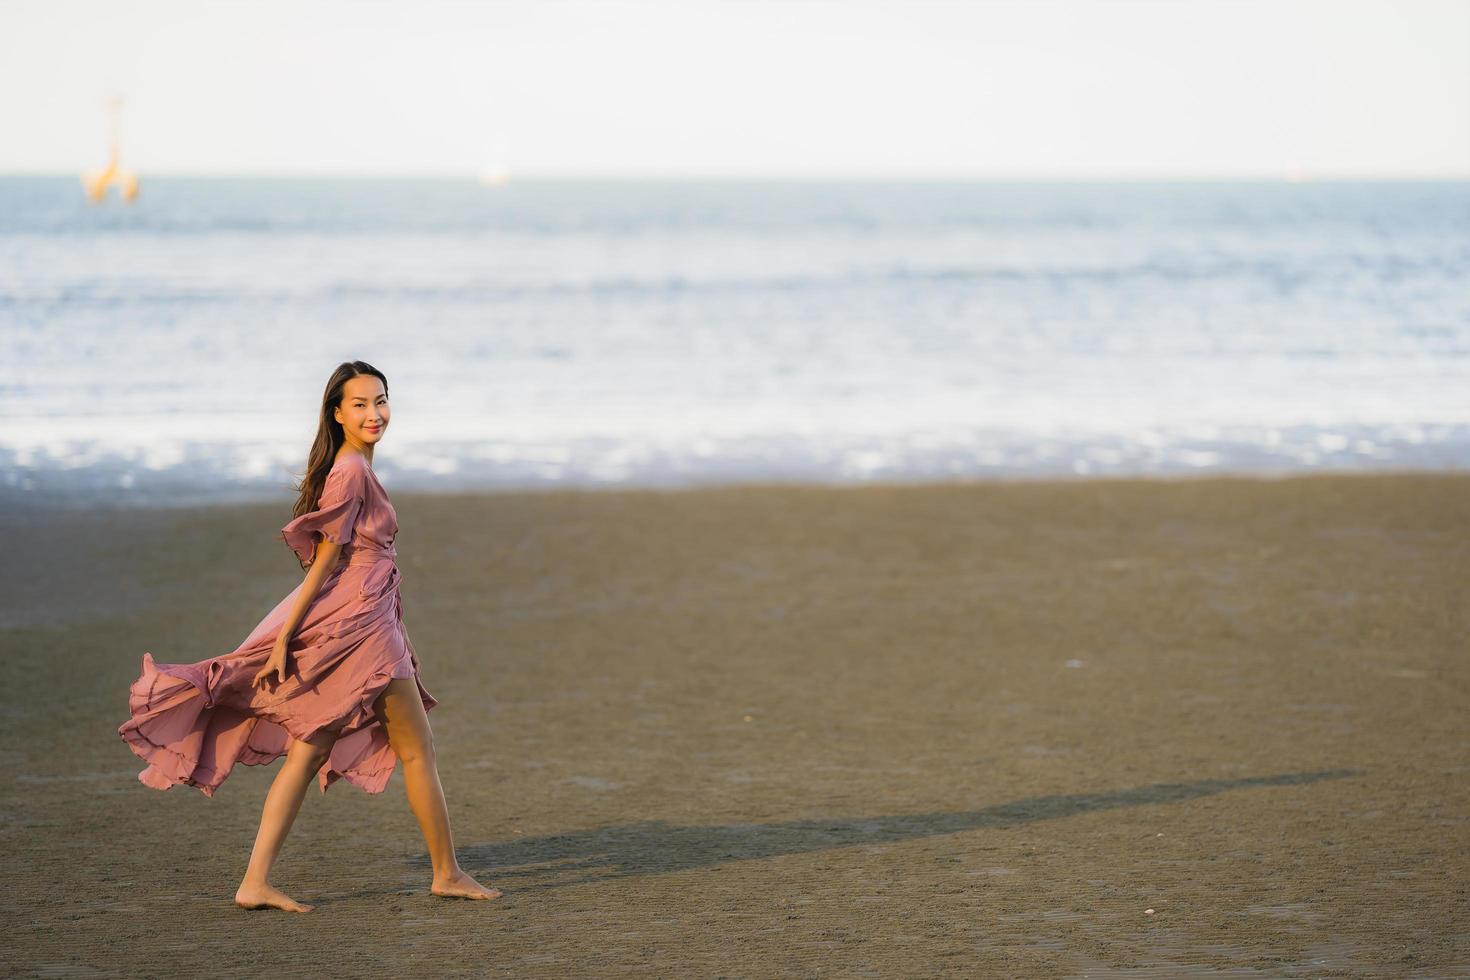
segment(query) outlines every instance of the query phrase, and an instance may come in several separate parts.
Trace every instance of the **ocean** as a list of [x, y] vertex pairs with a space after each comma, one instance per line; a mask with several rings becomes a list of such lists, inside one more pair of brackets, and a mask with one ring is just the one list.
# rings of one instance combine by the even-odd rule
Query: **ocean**
[[87, 204], [75, 178], [0, 177], [0, 497], [45, 506], [164, 506], [289, 499], [311, 443], [323, 384], [340, 360], [365, 359], [387, 374], [394, 417], [374, 463], [385, 486], [429, 490], [808, 482], [828, 483], [1405, 469], [1460, 470], [1470, 466], [1470, 182], [1034, 182], [738, 180], [514, 180], [499, 186], [444, 179], [147, 178], [136, 203]]

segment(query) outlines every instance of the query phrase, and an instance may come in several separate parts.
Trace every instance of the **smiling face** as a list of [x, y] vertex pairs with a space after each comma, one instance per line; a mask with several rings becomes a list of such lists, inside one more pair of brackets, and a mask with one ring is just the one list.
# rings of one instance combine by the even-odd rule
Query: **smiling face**
[[369, 449], [382, 439], [388, 425], [390, 413], [388, 398], [381, 380], [373, 375], [361, 375], [348, 379], [344, 386], [342, 399], [335, 411], [334, 417], [342, 426], [346, 440], [362, 449]]

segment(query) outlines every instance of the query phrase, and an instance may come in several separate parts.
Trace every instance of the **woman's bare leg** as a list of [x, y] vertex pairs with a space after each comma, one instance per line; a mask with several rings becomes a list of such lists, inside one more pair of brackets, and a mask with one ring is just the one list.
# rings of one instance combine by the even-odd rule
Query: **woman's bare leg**
[[263, 808], [261, 823], [244, 878], [235, 896], [235, 902], [245, 908], [253, 909], [274, 907], [290, 911], [307, 912], [314, 907], [297, 902], [268, 884], [268, 876], [298, 812], [307, 789], [328, 757], [337, 737], [335, 733], [323, 732], [306, 741], [289, 738], [285, 761], [269, 789]]
[[455, 854], [448, 812], [437, 769], [432, 734], [415, 678], [393, 678], [375, 703], [375, 710], [387, 733], [390, 744], [402, 765], [408, 801], [424, 836], [433, 866], [432, 892], [437, 895], [478, 899], [492, 899], [501, 896], [500, 890], [483, 886], [460, 868]]

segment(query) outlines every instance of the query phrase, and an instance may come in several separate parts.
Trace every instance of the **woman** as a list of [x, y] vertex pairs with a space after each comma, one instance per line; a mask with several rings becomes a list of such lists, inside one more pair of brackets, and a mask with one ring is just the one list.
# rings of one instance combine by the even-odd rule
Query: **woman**
[[280, 533], [307, 571], [303, 583], [279, 603], [234, 652], [191, 664], [158, 664], [145, 651], [142, 674], [130, 689], [131, 719], [117, 729], [130, 748], [150, 765], [138, 777], [145, 785], [162, 790], [184, 783], [211, 797], [237, 761], [256, 766], [287, 757], [266, 796], [259, 832], [235, 902], [246, 909], [312, 910], [268, 884], [268, 875], [314, 776], [323, 792], [339, 777], [370, 793], [382, 793], [398, 758], [403, 761], [407, 797], [424, 835], [433, 866], [432, 893], [445, 896], [493, 900], [502, 892], [479, 885], [457, 862], [426, 712], [437, 703], [420, 682], [418, 659], [402, 620], [395, 546], [396, 514], [370, 463], [390, 417], [386, 377], [368, 363], [355, 361], [339, 365], [325, 387], [318, 430], [292, 520]]

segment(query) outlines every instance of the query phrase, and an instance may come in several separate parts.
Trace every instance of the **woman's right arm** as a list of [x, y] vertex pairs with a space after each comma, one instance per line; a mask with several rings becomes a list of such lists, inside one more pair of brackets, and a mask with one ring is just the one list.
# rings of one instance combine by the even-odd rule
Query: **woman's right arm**
[[304, 618], [307, 610], [318, 593], [323, 583], [337, 564], [343, 546], [324, 538], [317, 543], [314, 558], [306, 573], [303, 583], [281, 629], [280, 636], [283, 642], [289, 641]]
[[317, 542], [314, 558], [307, 571], [294, 603], [288, 612], [276, 639], [270, 658], [253, 680], [252, 686], [256, 686], [274, 672], [280, 681], [285, 679], [287, 648], [290, 640], [304, 618], [307, 610], [319, 592], [324, 581], [337, 565], [342, 546], [324, 537]]

